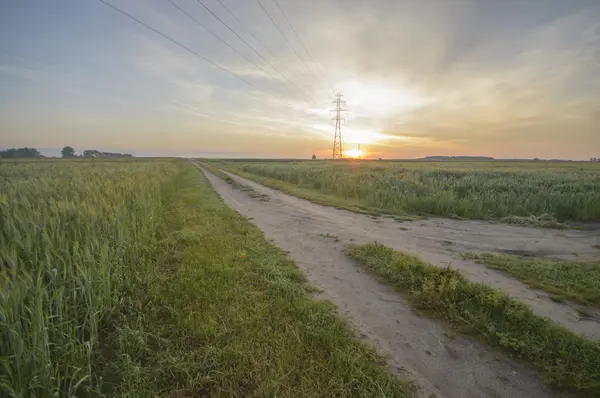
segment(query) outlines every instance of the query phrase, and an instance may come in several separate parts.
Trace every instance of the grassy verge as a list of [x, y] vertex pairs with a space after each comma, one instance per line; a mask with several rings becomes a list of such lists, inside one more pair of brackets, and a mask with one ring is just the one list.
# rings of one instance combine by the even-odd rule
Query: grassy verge
[[558, 298], [567, 299], [586, 305], [593, 305], [600, 308], [600, 262], [583, 262], [549, 259], [541, 259], [529, 257], [480, 253], [468, 253], [464, 256], [491, 268], [503, 271], [532, 287], [545, 290]]
[[117, 368], [123, 376], [120, 393], [132, 396], [279, 396], [285, 397], [348, 396], [411, 396], [411, 387], [388, 373], [382, 359], [371, 349], [359, 341], [345, 323], [335, 315], [334, 307], [328, 302], [314, 300], [302, 274], [283, 252], [266, 242], [261, 231], [225, 205], [198, 170], [188, 164], [176, 181], [176, 187], [166, 210], [162, 244], [164, 255], [160, 278], [146, 292], [145, 303], [132, 318], [144, 320], [133, 328], [128, 343], [136, 348], [138, 354], [116, 360]]
[[377, 243], [349, 246], [347, 253], [403, 293], [415, 307], [442, 319], [459, 330], [479, 338], [492, 346], [500, 348], [519, 358], [529, 361], [541, 372], [545, 381], [552, 387], [577, 391], [584, 396], [598, 396], [600, 392], [600, 343], [588, 340], [557, 326], [547, 319], [536, 316], [526, 305], [489, 286], [470, 282], [458, 272], [449, 268], [441, 268], [426, 263], [415, 257], [392, 250]]

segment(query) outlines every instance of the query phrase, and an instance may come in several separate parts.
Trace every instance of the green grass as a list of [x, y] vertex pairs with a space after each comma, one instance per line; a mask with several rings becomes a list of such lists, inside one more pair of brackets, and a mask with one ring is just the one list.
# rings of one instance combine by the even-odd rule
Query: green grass
[[574, 301], [578, 303], [600, 307], [600, 262], [587, 262], [552, 259], [483, 253], [468, 253], [464, 256], [488, 267], [503, 271], [532, 287], [544, 290], [557, 297]]
[[430, 265], [413, 256], [398, 252], [376, 243], [349, 246], [347, 253], [405, 295], [415, 308], [443, 320], [460, 331], [474, 336], [491, 345], [529, 362], [542, 374], [544, 380], [552, 387], [577, 391], [583, 396], [600, 396], [600, 343], [578, 336], [546, 319], [535, 315], [528, 306], [502, 292], [483, 284], [472, 283], [455, 270]]
[[600, 219], [600, 164], [592, 163], [506, 162], [366, 162], [344, 161], [286, 162], [235, 162], [220, 163], [229, 170], [262, 183], [307, 199], [338, 207], [388, 214], [434, 215], [470, 219], [490, 219], [522, 225], [565, 228], [565, 222], [595, 221]]
[[388, 373], [383, 359], [358, 339], [345, 322], [336, 316], [332, 303], [314, 300], [301, 272], [279, 249], [266, 242], [260, 230], [225, 205], [198, 170], [188, 163], [182, 162], [72, 162], [16, 165], [0, 169], [1, 254], [0, 347], [2, 366], [0, 385], [4, 396], [120, 396], [124, 397], [253, 396], [311, 397], [322, 396], [412, 396], [412, 386]]

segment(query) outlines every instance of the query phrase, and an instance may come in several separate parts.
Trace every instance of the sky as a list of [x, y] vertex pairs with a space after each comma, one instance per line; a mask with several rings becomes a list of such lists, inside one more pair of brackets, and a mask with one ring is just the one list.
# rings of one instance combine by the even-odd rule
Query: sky
[[[600, 156], [600, 0], [589, 0], [105, 0], [169, 38], [166, 38], [97, 0], [0, 0], [0, 148], [30, 146], [49, 153], [70, 144], [80, 153], [87, 148], [147, 155], [237, 157], [331, 157], [334, 129], [331, 110], [335, 93], [342, 93], [347, 104], [341, 139], [347, 152], [360, 146], [370, 158], [405, 158], [472, 155], [506, 158], [554, 158], [584, 160]], [[216, 14], [229, 28], [207, 11]]]

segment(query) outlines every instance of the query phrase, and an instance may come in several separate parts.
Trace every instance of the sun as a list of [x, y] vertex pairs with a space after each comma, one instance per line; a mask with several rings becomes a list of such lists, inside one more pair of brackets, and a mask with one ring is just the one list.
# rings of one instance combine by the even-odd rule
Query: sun
[[361, 158], [364, 156], [364, 151], [360, 149], [350, 149], [352, 150], [347, 150], [343, 152], [344, 156], [350, 158], [354, 159]]

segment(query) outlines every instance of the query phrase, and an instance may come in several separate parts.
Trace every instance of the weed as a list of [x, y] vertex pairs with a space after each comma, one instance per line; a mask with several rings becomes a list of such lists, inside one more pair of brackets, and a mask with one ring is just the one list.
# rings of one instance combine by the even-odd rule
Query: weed
[[542, 373], [545, 381], [555, 388], [579, 391], [585, 396], [598, 396], [600, 392], [600, 343], [586, 339], [534, 314], [528, 306], [500, 291], [483, 284], [470, 282], [456, 270], [430, 265], [413, 256], [398, 252], [376, 243], [349, 246], [347, 253], [403, 293], [414, 306], [443, 319], [458, 330], [472, 335], [519, 358], [527, 360]]

